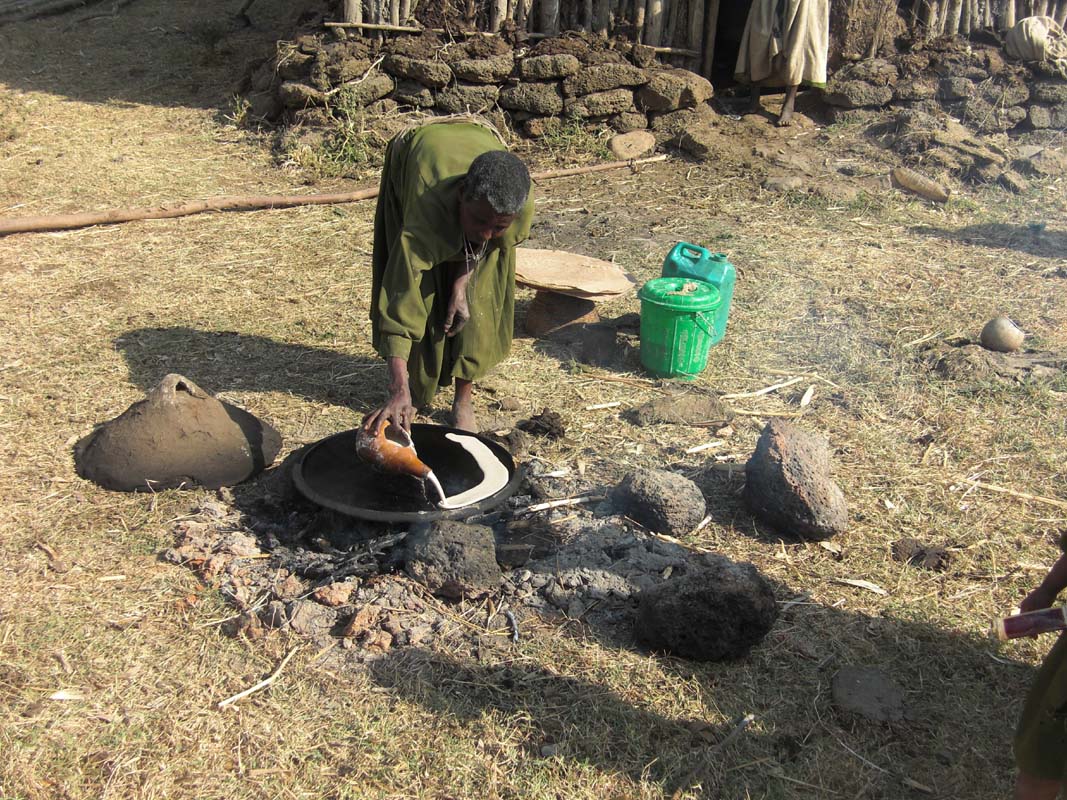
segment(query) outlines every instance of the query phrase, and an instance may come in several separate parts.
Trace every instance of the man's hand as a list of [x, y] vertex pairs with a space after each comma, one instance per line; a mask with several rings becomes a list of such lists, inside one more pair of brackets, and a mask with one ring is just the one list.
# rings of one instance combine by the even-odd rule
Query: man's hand
[[378, 435], [387, 421], [403, 429], [409, 433], [417, 411], [412, 404], [407, 375], [407, 365], [404, 359], [396, 357], [389, 357], [388, 364], [390, 372], [389, 399], [384, 406], [369, 413], [364, 420], [363, 425], [364, 429]]
[[1045, 609], [1051, 607], [1056, 598], [1056, 594], [1047, 589], [1042, 586], [1040, 586], [1031, 592], [1020, 604], [1020, 612], [1025, 613], [1033, 611]]
[[467, 298], [467, 289], [470, 275], [467, 273], [456, 278], [453, 284], [451, 296], [446, 313], [444, 329], [446, 336], [451, 337], [456, 335], [470, 319], [470, 313]]

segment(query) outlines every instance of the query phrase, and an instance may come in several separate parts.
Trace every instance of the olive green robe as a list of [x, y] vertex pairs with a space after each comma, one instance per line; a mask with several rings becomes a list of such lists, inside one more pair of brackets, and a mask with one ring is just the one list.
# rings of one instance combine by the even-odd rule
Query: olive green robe
[[477, 123], [431, 123], [396, 136], [387, 148], [376, 213], [373, 251], [371, 319], [374, 349], [384, 358], [395, 356], [407, 359], [412, 402], [418, 407], [430, 403], [438, 387], [447, 385], [455, 378], [478, 380], [508, 355], [513, 337], [515, 246], [528, 237], [533, 213], [533, 195], [504, 235], [490, 241], [485, 256], [470, 278], [468, 293], [470, 319], [457, 335], [448, 339], [443, 329], [451, 292], [450, 262], [463, 262], [464, 240], [458, 217], [459, 185], [473, 160], [484, 151], [506, 149], [492, 131]]

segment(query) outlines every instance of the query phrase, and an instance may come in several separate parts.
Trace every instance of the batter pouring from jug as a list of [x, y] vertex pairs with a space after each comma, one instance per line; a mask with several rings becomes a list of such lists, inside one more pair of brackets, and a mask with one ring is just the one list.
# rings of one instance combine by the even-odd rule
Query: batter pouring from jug
[[514, 320], [515, 247], [529, 236], [533, 211], [529, 172], [521, 160], [507, 151], [494, 127], [473, 117], [443, 118], [398, 134], [387, 147], [376, 211], [373, 251], [371, 317], [374, 349], [387, 361], [389, 376], [387, 403], [367, 415], [363, 427], [377, 432], [387, 420], [409, 431], [417, 409], [430, 405], [439, 387], [454, 383], [453, 425], [467, 431], [477, 431], [472, 402], [473, 384], [507, 356], [511, 345]]

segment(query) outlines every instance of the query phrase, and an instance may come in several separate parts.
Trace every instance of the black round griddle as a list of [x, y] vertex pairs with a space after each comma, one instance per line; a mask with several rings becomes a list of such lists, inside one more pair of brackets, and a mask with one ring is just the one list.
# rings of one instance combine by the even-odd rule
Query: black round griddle
[[[382, 472], [357, 457], [355, 444], [358, 428], [330, 436], [308, 447], [293, 469], [293, 481], [299, 492], [312, 502], [337, 512], [362, 519], [387, 522], [412, 522], [445, 519], [461, 519], [490, 510], [503, 502], [517, 490], [523, 475], [506, 449], [485, 437], [477, 436], [507, 468], [510, 477], [503, 489], [477, 503], [457, 509], [439, 509], [436, 504], [436, 493], [432, 487], [413, 477], [392, 475]], [[448, 433], [472, 435], [465, 431], [445, 426], [414, 424], [410, 432], [419, 458], [433, 470], [448, 497], [477, 486], [484, 476], [475, 459], [460, 445], [445, 438]]]

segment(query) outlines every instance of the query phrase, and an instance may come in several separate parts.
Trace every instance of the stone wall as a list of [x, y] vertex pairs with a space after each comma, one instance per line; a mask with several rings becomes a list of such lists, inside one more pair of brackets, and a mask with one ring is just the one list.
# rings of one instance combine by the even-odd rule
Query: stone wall
[[1032, 129], [1067, 128], [1067, 82], [1020, 63], [1007, 61], [1000, 47], [966, 42], [962, 39], [947, 39], [930, 44], [926, 48], [885, 58], [868, 59], [846, 64], [834, 73], [827, 86], [825, 100], [834, 110], [835, 116], [855, 110], [893, 108], [919, 111], [934, 116], [946, 114], [959, 120], [971, 130], [986, 134]]
[[475, 37], [464, 42], [444, 43], [431, 33], [388, 40], [382, 47], [366, 39], [338, 39], [324, 35], [304, 35], [291, 42], [279, 42], [277, 54], [256, 68], [245, 91], [254, 118], [313, 123], [325, 121], [326, 108], [367, 108], [377, 113], [400, 108], [447, 114], [470, 112], [488, 114], [503, 113], [514, 129], [530, 137], [542, 136], [564, 117], [602, 122], [621, 132], [666, 125], [670, 114], [704, 104], [713, 94], [710, 82], [694, 73], [658, 64], [650, 47], [578, 36], [543, 40], [532, 46], [510, 44], [501, 37]]

